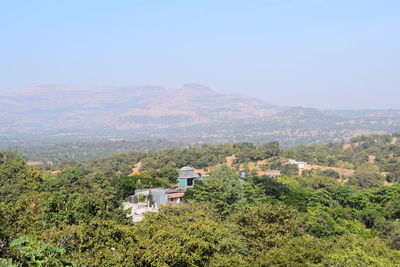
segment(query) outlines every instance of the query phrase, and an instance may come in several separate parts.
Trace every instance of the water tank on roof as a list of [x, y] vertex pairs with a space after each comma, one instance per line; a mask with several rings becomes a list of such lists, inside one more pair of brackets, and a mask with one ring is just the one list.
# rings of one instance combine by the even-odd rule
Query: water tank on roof
[[196, 177], [195, 172], [196, 171], [192, 168], [188, 166], [184, 167], [179, 170], [179, 178], [192, 178]]

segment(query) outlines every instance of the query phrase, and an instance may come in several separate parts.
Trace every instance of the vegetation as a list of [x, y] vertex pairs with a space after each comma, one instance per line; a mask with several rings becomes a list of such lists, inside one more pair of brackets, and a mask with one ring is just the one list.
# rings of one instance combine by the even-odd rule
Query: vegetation
[[[54, 163], [69, 161], [86, 161], [109, 156], [114, 154], [132, 151], [144, 152], [145, 151], [159, 151], [163, 149], [184, 146], [183, 143], [167, 141], [168, 140], [159, 139], [161, 140], [135, 140], [95, 141], [60, 141], [52, 143], [37, 144], [33, 145], [27, 144], [23, 146], [15, 146], [15, 144], [8, 142], [4, 142], [3, 147], [13, 150], [17, 150], [26, 159], [33, 162]], [[0, 142], [0, 148], [2, 145]]]
[[[396, 152], [398, 144], [392, 141], [395, 136], [374, 136], [352, 139], [352, 148], [343, 148], [343, 144], [302, 147], [282, 151], [276, 143], [255, 146], [245, 143], [230, 145], [191, 147], [180, 149], [169, 149], [158, 152], [132, 152], [81, 163], [71, 162], [58, 165], [59, 173], [27, 166], [23, 158], [15, 152], [0, 152], [0, 266], [400, 266], [400, 184], [384, 185], [386, 170], [386, 180], [397, 181]], [[121, 208], [121, 202], [137, 188], [171, 186], [176, 182], [177, 168], [186, 165], [205, 168], [225, 162], [225, 157], [239, 154], [232, 167], [223, 164], [185, 193], [187, 203], [174, 206], [165, 206], [157, 213], [148, 213], [142, 222], [134, 223], [126, 218], [126, 214]], [[310, 170], [299, 175], [298, 168], [283, 163], [288, 157], [323, 165], [354, 166], [355, 174], [345, 179], [335, 170]], [[241, 178], [237, 166], [251, 160], [264, 160], [267, 167], [274, 166], [281, 169], [281, 175], [277, 177], [256, 174]], [[324, 147], [330, 152], [322, 158]], [[141, 169], [130, 175], [134, 166]], [[374, 163], [368, 155], [375, 155]]]
[[358, 181], [362, 183], [363, 177], [370, 176], [371, 180], [375, 180], [372, 185], [364, 185], [367, 186], [375, 186], [383, 183], [384, 178], [381, 176], [385, 176], [388, 182], [396, 182], [400, 174], [400, 139], [400, 134], [393, 134], [391, 135], [382, 135], [362, 136], [350, 139], [349, 142], [332, 143], [324, 145], [316, 145], [300, 146], [285, 150], [282, 156], [286, 157], [295, 158], [313, 164], [350, 169], [354, 169], [356, 172], [354, 183]]

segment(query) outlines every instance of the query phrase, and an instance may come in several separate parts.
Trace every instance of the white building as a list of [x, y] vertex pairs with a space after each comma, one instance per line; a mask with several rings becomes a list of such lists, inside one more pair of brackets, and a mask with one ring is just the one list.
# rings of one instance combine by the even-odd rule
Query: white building
[[129, 202], [124, 202], [123, 205], [124, 210], [131, 209], [131, 212], [127, 216], [135, 222], [140, 222], [144, 217], [144, 213], [149, 212], [158, 212], [158, 208], [162, 205], [167, 204], [176, 204], [184, 202], [184, 190], [179, 188], [175, 189], [172, 189], [160, 187], [161, 188], [153, 188], [139, 189], [135, 190], [135, 194], [129, 197]]
[[302, 162], [290, 159], [287, 163], [288, 164], [293, 164], [298, 165], [296, 166], [300, 169], [304, 169], [307, 163], [306, 162]]

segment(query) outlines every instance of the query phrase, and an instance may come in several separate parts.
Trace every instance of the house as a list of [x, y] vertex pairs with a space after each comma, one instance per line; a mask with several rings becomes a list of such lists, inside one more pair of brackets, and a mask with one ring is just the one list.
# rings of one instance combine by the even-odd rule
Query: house
[[123, 202], [124, 210], [131, 209], [131, 213], [128, 215], [134, 222], [138, 222], [142, 220], [145, 212], [158, 212], [158, 208], [162, 205], [167, 204], [177, 204], [185, 202], [184, 198], [184, 194], [187, 188], [189, 188], [193, 186], [198, 177], [195, 173], [195, 169], [187, 166], [180, 169], [179, 172], [178, 183], [177, 188], [173, 188], [175, 189], [161, 187], [157, 188], [153, 188], [139, 189], [135, 190], [134, 195], [128, 196], [128, 202]]
[[191, 167], [187, 166], [186, 166], [178, 170], [179, 171], [178, 184], [180, 188], [184, 188], [185, 189], [188, 187], [192, 187], [197, 179], [198, 179], [198, 175], [196, 174], [195, 173], [195, 169]]
[[300, 169], [304, 169], [307, 163], [306, 162], [302, 162], [290, 159], [291, 160], [288, 160], [287, 164], [293, 164], [298, 165], [296, 166]]
[[153, 206], [158, 207], [163, 204], [167, 203], [167, 197], [165, 193], [165, 188], [161, 187], [160, 188], [156, 188], [136, 189], [134, 195], [133, 195], [129, 197], [129, 202], [132, 203], [146, 203], [150, 206]]
[[126, 216], [131, 219], [135, 222], [140, 222], [144, 218], [144, 214], [148, 212], [158, 212], [158, 207], [163, 203], [167, 203], [167, 198], [164, 193], [164, 188], [150, 188], [146, 189], [139, 189], [135, 190], [135, 194], [128, 197], [128, 202], [123, 202], [123, 209], [126, 210], [130, 209], [132, 211]]
[[175, 192], [177, 193], [173, 193], [167, 194], [168, 202], [168, 203], [172, 204], [176, 204], [184, 202], [184, 192]]
[[158, 212], [158, 208], [162, 205], [167, 204], [177, 204], [185, 202], [184, 199], [184, 190], [181, 188], [174, 189], [164, 188], [148, 188], [144, 189], [139, 189], [135, 190], [135, 194], [128, 197], [128, 202], [123, 203], [124, 210], [131, 209], [131, 212], [127, 216], [135, 222], [139, 222], [143, 219], [146, 212]]

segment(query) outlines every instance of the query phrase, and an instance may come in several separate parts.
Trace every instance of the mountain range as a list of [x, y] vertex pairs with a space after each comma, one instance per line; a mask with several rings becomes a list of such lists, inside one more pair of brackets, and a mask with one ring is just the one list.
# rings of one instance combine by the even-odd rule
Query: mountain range
[[202, 142], [217, 143], [241, 141], [249, 141], [257, 143], [273, 140], [277, 140], [287, 146], [313, 142], [319, 143], [339, 140], [362, 134], [379, 133], [388, 133], [400, 131], [400, 110], [321, 110], [299, 107], [283, 107], [266, 103], [256, 98], [247, 96], [222, 94], [200, 84], [187, 84], [178, 90], [155, 85], [131, 87], [107, 87], [83, 89], [64, 86], [42, 86], [8, 95], [0, 96], [0, 136], [7, 138], [18, 137], [59, 137], [92, 138], [164, 138], [188, 142]]

